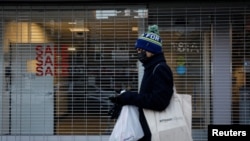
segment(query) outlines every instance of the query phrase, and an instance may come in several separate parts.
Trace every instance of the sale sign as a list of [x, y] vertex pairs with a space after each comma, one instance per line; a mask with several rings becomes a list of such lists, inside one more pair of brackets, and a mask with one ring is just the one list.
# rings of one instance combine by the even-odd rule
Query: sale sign
[[65, 45], [58, 46], [56, 45], [46, 44], [42, 44], [40, 45], [36, 45], [35, 49], [36, 51], [36, 62], [37, 60], [36, 67], [36, 75], [39, 76], [58, 76], [56, 75], [64, 76], [68, 76], [69, 74], [69, 69], [68, 58], [69, 60], [68, 47]]

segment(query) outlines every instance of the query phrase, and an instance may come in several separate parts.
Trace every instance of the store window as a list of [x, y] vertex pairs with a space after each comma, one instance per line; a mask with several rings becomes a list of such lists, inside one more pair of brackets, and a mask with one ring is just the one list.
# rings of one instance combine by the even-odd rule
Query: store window
[[[44, 9], [33, 7], [20, 8], [9, 9], [3, 18], [5, 23], [5, 62], [6, 66], [11, 72], [6, 82], [10, 95], [9, 99], [11, 108], [9, 112], [10, 118], [3, 119], [12, 124], [6, 125], [6, 133], [22, 135], [24, 134], [75, 135], [109, 135], [115, 122], [106, 114], [113, 104], [108, 101], [109, 96], [115, 95], [115, 89], [125, 88], [132, 90], [138, 90], [138, 69], [136, 56], [134, 48], [134, 43], [140, 33], [146, 31], [148, 25], [157, 23], [159, 27], [161, 37], [163, 41], [163, 49], [167, 61], [174, 73], [175, 84], [178, 92], [192, 95], [193, 99], [193, 129], [204, 129], [209, 122], [209, 102], [206, 98], [210, 95], [209, 87], [210, 69], [209, 65], [210, 33], [209, 18], [176, 12], [169, 9], [145, 9], [136, 7], [128, 8], [127, 7], [96, 9], [83, 9], [62, 7], [58, 8], [48, 7]], [[203, 20], [202, 25], [197, 22]], [[43, 128], [36, 128], [41, 126], [41, 122]]]
[[5, 7], [5, 11], [1, 15], [4, 22], [4, 62], [6, 70], [5, 79], [5, 97], [6, 101], [3, 105], [6, 111], [3, 115], [3, 120], [6, 124], [3, 128], [4, 133], [12, 135], [104, 135], [110, 134], [115, 121], [109, 118], [108, 112], [113, 105], [107, 98], [116, 95], [115, 90], [124, 88], [132, 90], [137, 90], [138, 86], [137, 61], [135, 54], [134, 44], [138, 34], [138, 29], [144, 30], [144, 26], [140, 27], [147, 17], [147, 10], [139, 6], [127, 6], [97, 8], [71, 7], [37, 7], [28, 6], [26, 7]]
[[[249, 20], [248, 11], [243, 11], [244, 8], [233, 8], [217, 7], [203, 8], [199, 7], [177, 8], [156, 7], [130, 6], [103, 6], [97, 7], [71, 6], [47, 6], [43, 7], [35, 6], [3, 6], [1, 12], [3, 62], [0, 68], [4, 68], [2, 104], [2, 126], [1, 133], [11, 135], [81, 135], [92, 136], [109, 135], [115, 122], [106, 114], [112, 105], [107, 98], [117, 93], [113, 90], [123, 88], [137, 91], [140, 78], [138, 73], [142, 67], [138, 66], [134, 46], [135, 41], [139, 34], [146, 31], [148, 25], [158, 24], [163, 44], [163, 50], [167, 61], [174, 73], [175, 86], [178, 92], [192, 95], [192, 132], [194, 140], [207, 140], [207, 125], [213, 123], [215, 110], [231, 113], [231, 122], [245, 124], [249, 122], [249, 60]], [[223, 84], [223, 80], [211, 77], [215, 71], [223, 67], [213, 68], [211, 59], [212, 53], [220, 51], [222, 47], [214, 45], [213, 39], [217, 39], [215, 43], [226, 43], [230, 47], [223, 46], [226, 51], [226, 55], [231, 54], [232, 64], [232, 86], [225, 89], [232, 89], [232, 96], [225, 101], [221, 99], [215, 99], [232, 104], [231, 111], [225, 111], [219, 107], [213, 107], [214, 102], [212, 98], [221, 94], [213, 92], [212, 82], [216, 80]], [[222, 56], [216, 56], [214, 62], [219, 61], [225, 57], [222, 51]], [[228, 31], [221, 35], [217, 35], [222, 31]], [[232, 49], [228, 42], [232, 40]], [[226, 22], [228, 27], [223, 26]], [[217, 116], [221, 121], [222, 117]]]

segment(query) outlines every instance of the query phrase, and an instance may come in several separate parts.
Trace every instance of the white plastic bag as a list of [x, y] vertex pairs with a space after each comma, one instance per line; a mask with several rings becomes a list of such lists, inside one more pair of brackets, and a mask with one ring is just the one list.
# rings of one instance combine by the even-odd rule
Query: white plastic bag
[[144, 133], [139, 120], [139, 114], [138, 107], [130, 105], [126, 105], [124, 106], [123, 106], [120, 114], [116, 122], [112, 132], [110, 136], [109, 141], [136, 141], [143, 137], [144, 135]]

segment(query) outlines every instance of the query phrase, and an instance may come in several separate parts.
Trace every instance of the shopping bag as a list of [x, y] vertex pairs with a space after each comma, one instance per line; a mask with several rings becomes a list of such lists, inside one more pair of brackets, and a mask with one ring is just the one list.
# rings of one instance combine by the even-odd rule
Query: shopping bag
[[165, 141], [166, 139], [170, 141], [192, 141], [192, 131], [191, 127], [192, 121], [191, 96], [187, 94], [179, 94], [174, 91], [174, 93], [172, 97], [169, 105], [165, 110], [160, 112], [146, 109], [144, 109], [144, 113], [151, 131], [152, 137], [152, 141]]
[[130, 105], [124, 105], [122, 108], [121, 112], [115, 124], [111, 134], [109, 138], [109, 141], [136, 141], [143, 137], [144, 135], [144, 133], [139, 120], [139, 114], [138, 107]]

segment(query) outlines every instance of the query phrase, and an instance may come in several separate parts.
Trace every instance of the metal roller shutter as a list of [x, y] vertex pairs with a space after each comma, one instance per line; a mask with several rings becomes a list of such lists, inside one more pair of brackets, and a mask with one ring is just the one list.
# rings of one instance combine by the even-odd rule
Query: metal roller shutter
[[70, 7], [56, 7], [52, 6], [44, 7], [31, 6], [23, 7], [14, 6], [12, 7], [2, 7], [1, 18], [3, 26], [2, 30], [4, 51], [4, 67], [6, 71], [5, 75], [1, 75], [4, 79], [4, 96], [3, 108], [5, 111], [1, 119], [5, 123], [1, 130], [2, 134], [19, 135], [84, 135], [90, 136], [109, 135], [115, 121], [111, 119], [107, 113], [113, 105], [108, 99], [108, 97], [115, 95], [115, 90], [122, 88], [136, 90], [138, 86], [137, 70], [134, 46], [134, 43], [138, 35], [138, 25], [144, 21], [146, 14], [144, 8], [140, 6], [96, 7], [86, 7], [82, 6]]
[[[212, 124], [249, 124], [250, 119], [249, 114], [249, 62], [249, 8], [245, 6], [196, 6], [176, 6], [165, 3], [161, 5], [151, 5], [147, 7], [139, 5], [127, 5], [115, 6], [109, 5], [85, 6], [1, 6], [0, 43], [2, 44], [0, 61], [1, 91], [1, 135], [11, 135], [15, 141], [26, 135], [31, 141], [31, 136], [39, 136], [45, 140], [55, 136], [59, 138], [65, 135], [76, 140], [76, 135], [84, 136], [86, 140], [105, 140], [111, 132], [115, 121], [110, 119], [107, 113], [113, 104], [108, 101], [108, 97], [115, 94], [115, 89], [125, 88], [137, 91], [139, 85], [142, 66], [138, 66], [134, 44], [139, 34], [146, 31], [148, 25], [155, 24], [159, 25], [160, 35], [163, 41], [163, 50], [168, 63], [173, 70], [176, 87], [178, 92], [192, 95], [192, 131], [194, 141], [207, 141], [207, 125]], [[7, 137], [1, 136], [0, 140], [7, 140]]]

